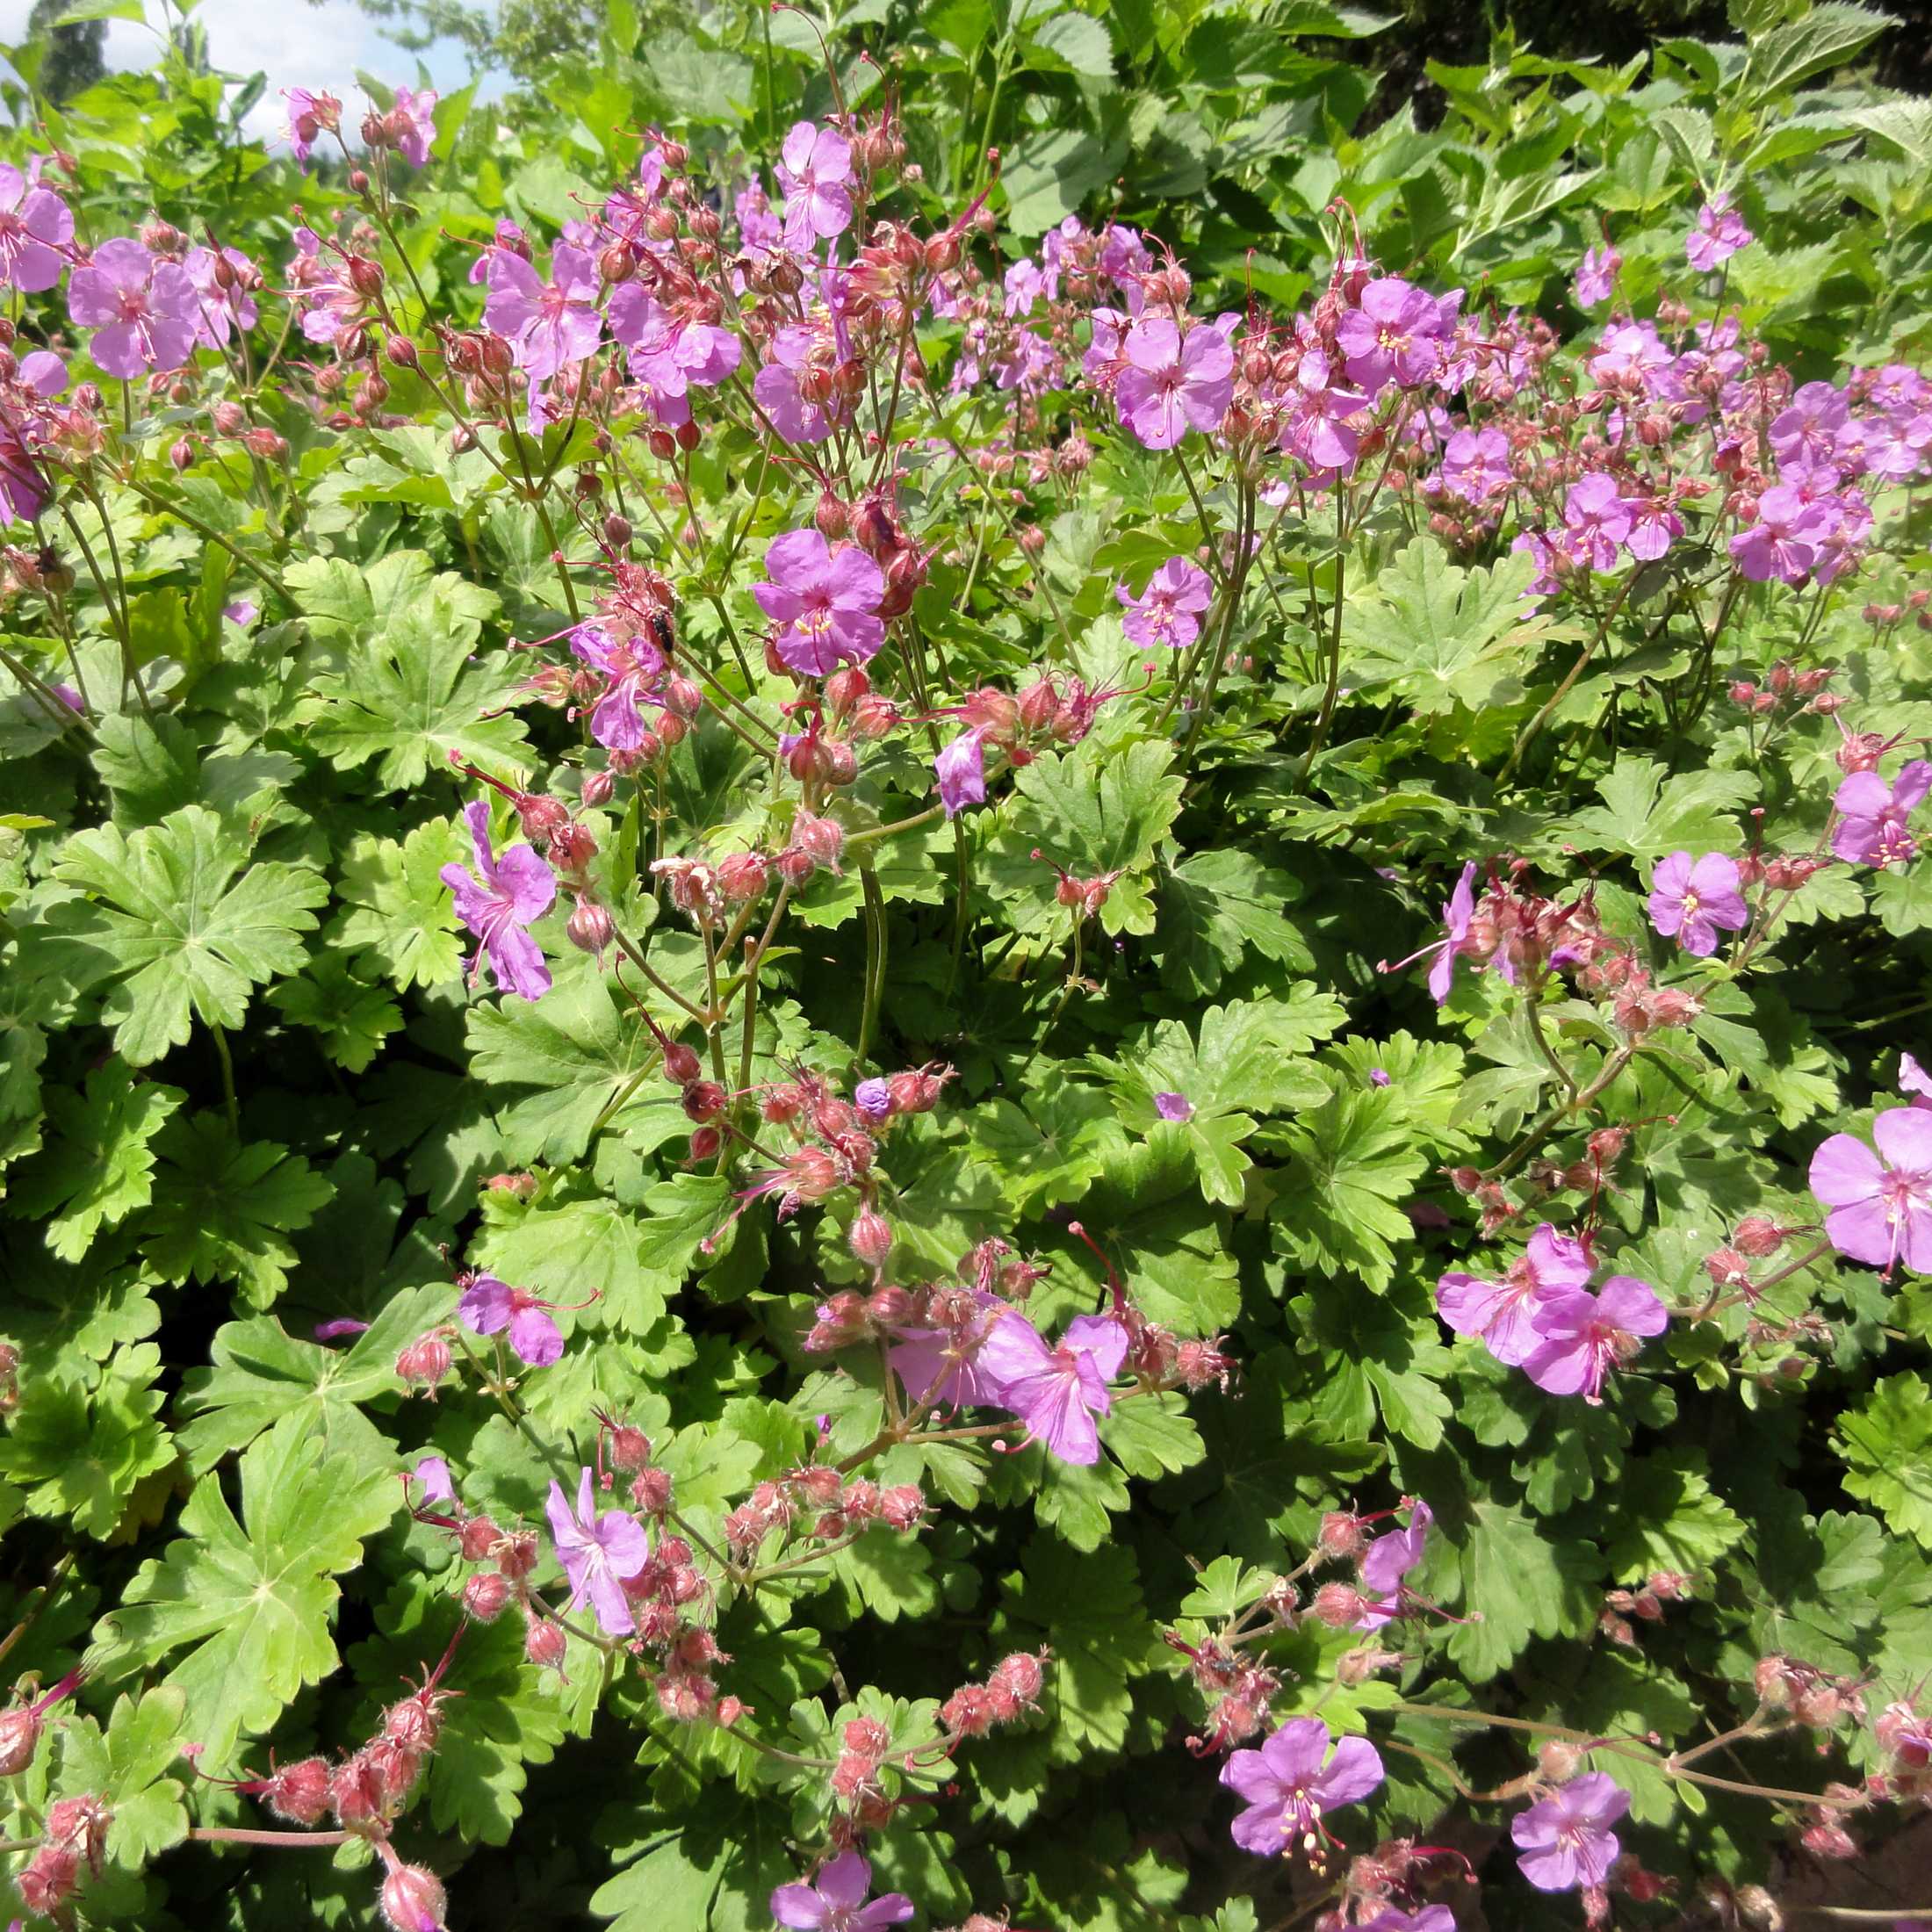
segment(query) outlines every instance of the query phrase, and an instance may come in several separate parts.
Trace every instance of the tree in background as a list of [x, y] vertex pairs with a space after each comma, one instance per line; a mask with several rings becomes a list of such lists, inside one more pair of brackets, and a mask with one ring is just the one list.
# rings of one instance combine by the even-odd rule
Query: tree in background
[[36, 0], [28, 19], [28, 39], [47, 35], [49, 44], [47, 59], [39, 76], [39, 88], [52, 104], [58, 105], [101, 80], [105, 71], [105, 25], [100, 21], [60, 23], [69, 0]]

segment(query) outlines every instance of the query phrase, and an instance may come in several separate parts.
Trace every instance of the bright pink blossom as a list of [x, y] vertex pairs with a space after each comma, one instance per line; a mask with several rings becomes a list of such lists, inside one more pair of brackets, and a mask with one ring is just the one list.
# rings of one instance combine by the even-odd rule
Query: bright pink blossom
[[1813, 1153], [1809, 1176], [1811, 1190], [1829, 1209], [1825, 1224], [1827, 1234], [1841, 1255], [1882, 1268], [1888, 1276], [1900, 1262], [1914, 1273], [1932, 1273], [1932, 1111], [1909, 1105], [1878, 1114], [1871, 1133], [1878, 1150], [1849, 1133], [1831, 1135]]
[[786, 245], [799, 253], [809, 252], [818, 240], [835, 237], [850, 227], [853, 218], [851, 146], [836, 130], [800, 120], [789, 130], [781, 152], [780, 182], [784, 196]]
[[994, 1386], [993, 1400], [1021, 1417], [1030, 1438], [1040, 1441], [1057, 1460], [1083, 1467], [1098, 1461], [1099, 1448], [1095, 1417], [1111, 1413], [1111, 1399], [1107, 1384], [1123, 1362], [1130, 1339], [1123, 1324], [1109, 1316], [1089, 1316], [1071, 1321], [1058, 1344], [1049, 1347], [1029, 1322], [1008, 1317], [997, 1322], [980, 1355], [980, 1371]]
[[1582, 1244], [1545, 1222], [1532, 1233], [1526, 1251], [1494, 1280], [1460, 1272], [1446, 1272], [1439, 1278], [1436, 1298], [1438, 1315], [1455, 1333], [1479, 1336], [1498, 1362], [1520, 1366], [1545, 1339], [1534, 1327], [1534, 1316], [1552, 1297], [1586, 1288], [1593, 1268]]
[[1749, 922], [1749, 912], [1741, 889], [1741, 874], [1736, 861], [1721, 854], [1708, 853], [1694, 860], [1689, 851], [1678, 851], [1661, 861], [1654, 872], [1647, 908], [1652, 925], [1662, 937], [1676, 937], [1686, 953], [1706, 957], [1716, 950], [1719, 930], [1742, 931]]
[[1662, 1334], [1669, 1325], [1668, 1309], [1647, 1283], [1631, 1276], [1612, 1276], [1595, 1296], [1579, 1288], [1550, 1297], [1532, 1315], [1532, 1325], [1542, 1341], [1521, 1365], [1531, 1380], [1548, 1393], [1580, 1395], [1592, 1406], [1601, 1403], [1604, 1381], [1611, 1370], [1626, 1365], [1640, 1351], [1643, 1338]]
[[90, 346], [94, 359], [106, 373], [126, 379], [179, 368], [190, 359], [195, 347], [200, 306], [193, 284], [182, 264], [155, 257], [137, 240], [118, 237], [102, 243], [89, 264], [75, 270], [68, 285], [68, 308], [75, 322], [96, 329]]
[[1878, 867], [1910, 861], [1919, 848], [1908, 828], [1908, 819], [1932, 789], [1932, 762], [1917, 759], [1906, 763], [1890, 786], [1874, 771], [1854, 772], [1838, 786], [1833, 801], [1841, 817], [1832, 833], [1832, 849], [1839, 858], [1851, 863]]
[[845, 663], [863, 664], [877, 652], [884, 638], [884, 625], [877, 612], [886, 588], [880, 566], [857, 545], [845, 544], [835, 552], [818, 530], [798, 530], [774, 537], [764, 557], [768, 582], [753, 586], [753, 596], [775, 625], [774, 640], [780, 659], [804, 676], [825, 676]]
[[1415, 388], [1436, 376], [1442, 368], [1444, 320], [1438, 300], [1397, 277], [1370, 281], [1362, 290], [1358, 307], [1342, 315], [1336, 334], [1350, 380], [1373, 395], [1389, 384]]
[[645, 1531], [631, 1514], [619, 1510], [597, 1514], [592, 1471], [584, 1467], [573, 1510], [559, 1482], [552, 1481], [545, 1511], [559, 1561], [571, 1585], [570, 1608], [588, 1600], [601, 1629], [611, 1635], [630, 1634], [635, 1628], [634, 1615], [621, 1582], [642, 1571], [651, 1554]]
[[859, 1852], [848, 1849], [825, 1864], [812, 1883], [795, 1883], [777, 1887], [769, 1897], [770, 1910], [780, 1925], [797, 1932], [880, 1932], [912, 1916], [915, 1907], [911, 1899], [895, 1892], [867, 1903], [870, 1885], [870, 1865]]
[[61, 198], [48, 187], [31, 185], [18, 169], [0, 163], [0, 284], [31, 294], [54, 287], [65, 265], [63, 253], [73, 241], [73, 215]]
[[453, 891], [458, 916], [481, 943], [468, 972], [472, 984], [487, 962], [501, 988], [533, 1001], [549, 990], [552, 980], [541, 950], [524, 928], [548, 911], [556, 896], [556, 879], [542, 857], [527, 842], [512, 845], [499, 858], [493, 856], [489, 833], [489, 807], [477, 800], [464, 809], [472, 839], [477, 870], [474, 875], [456, 861], [442, 867], [440, 877]]
[[488, 1273], [479, 1273], [469, 1279], [459, 1299], [458, 1313], [465, 1324], [476, 1333], [488, 1335], [507, 1330], [512, 1349], [522, 1361], [531, 1366], [548, 1366], [560, 1359], [565, 1346], [562, 1335], [548, 1311], [552, 1305]]
[[1217, 429], [1232, 399], [1234, 357], [1229, 343], [1219, 330], [1200, 323], [1192, 327], [1184, 338], [1178, 325], [1169, 316], [1153, 315], [1141, 317], [1128, 329], [1121, 347], [1125, 363], [1115, 386], [1115, 400], [1123, 422], [1146, 448], [1159, 450], [1173, 448], [1192, 428], [1208, 432]]
[[1247, 1806], [1234, 1820], [1230, 1835], [1238, 1847], [1261, 1856], [1285, 1856], [1317, 1847], [1327, 1834], [1322, 1819], [1330, 1811], [1365, 1799], [1382, 1784], [1385, 1773], [1378, 1752], [1366, 1738], [1347, 1735], [1330, 1744], [1330, 1734], [1320, 1717], [1303, 1717], [1282, 1724], [1258, 1749], [1235, 1750], [1221, 1773], [1220, 1783], [1236, 1792]]
[[1173, 556], [1154, 571], [1142, 594], [1135, 598], [1124, 585], [1116, 586], [1116, 598], [1128, 612], [1121, 627], [1129, 639], [1144, 649], [1163, 646], [1179, 650], [1192, 645], [1200, 635], [1201, 615], [1207, 611], [1213, 596], [1212, 582], [1206, 572], [1184, 557]]
[[1721, 195], [1699, 208], [1695, 228], [1687, 239], [1685, 251], [1691, 266], [1701, 272], [1710, 271], [1755, 239], [1738, 213], [1730, 205], [1727, 197]]
[[551, 252], [551, 280], [544, 282], [528, 261], [505, 249], [492, 249], [487, 256], [489, 292], [483, 314], [487, 326], [511, 342], [516, 364], [532, 382], [542, 382], [595, 353], [602, 334], [602, 319], [598, 305], [602, 288], [595, 259], [586, 251], [559, 242]]
[[1602, 1885], [1620, 1852], [1619, 1841], [1611, 1828], [1630, 1808], [1631, 1798], [1605, 1774], [1591, 1771], [1574, 1778], [1513, 1819], [1510, 1836], [1518, 1849], [1518, 1865], [1532, 1885], [1543, 1892], [1561, 1892]]
[[1604, 247], [1586, 249], [1577, 266], [1574, 285], [1576, 302], [1580, 307], [1593, 307], [1609, 299], [1613, 289], [1615, 278], [1622, 264], [1621, 256], [1606, 243]]

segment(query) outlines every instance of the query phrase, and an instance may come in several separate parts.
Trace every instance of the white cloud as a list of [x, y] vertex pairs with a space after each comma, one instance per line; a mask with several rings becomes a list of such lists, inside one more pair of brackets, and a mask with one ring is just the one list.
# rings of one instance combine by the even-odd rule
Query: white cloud
[[[285, 119], [279, 90], [295, 85], [333, 92], [345, 103], [345, 118], [352, 126], [359, 117], [364, 99], [355, 78], [357, 68], [390, 83], [414, 83], [417, 57], [381, 39], [375, 24], [349, 0], [311, 5], [307, 0], [202, 0], [192, 17], [208, 31], [211, 60], [217, 68], [245, 76], [259, 69], [267, 74], [267, 92], [246, 120], [249, 133], [264, 139], [278, 137]], [[129, 21], [109, 22], [106, 46], [111, 66], [140, 69], [154, 60], [156, 35]], [[463, 62], [452, 48], [437, 47], [425, 59], [435, 85], [445, 90], [461, 85], [465, 78]], [[23, 39], [33, 0], [0, 0], [0, 44]], [[157, 0], [148, 0], [150, 19], [162, 17]]]

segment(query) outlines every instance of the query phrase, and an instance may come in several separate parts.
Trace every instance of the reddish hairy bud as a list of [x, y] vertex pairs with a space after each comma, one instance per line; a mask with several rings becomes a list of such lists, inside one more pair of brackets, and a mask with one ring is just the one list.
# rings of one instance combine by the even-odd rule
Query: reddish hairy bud
[[381, 1888], [380, 1900], [383, 1917], [394, 1932], [443, 1932], [447, 1900], [443, 1885], [431, 1873], [421, 1867], [398, 1864], [389, 1871]]
[[561, 1669], [567, 1649], [567, 1639], [561, 1626], [546, 1618], [532, 1614], [529, 1618], [524, 1646], [526, 1658], [539, 1668]]
[[432, 1392], [449, 1373], [452, 1364], [451, 1352], [441, 1330], [432, 1330], [405, 1347], [398, 1355], [395, 1365], [398, 1376], [412, 1388]]
[[466, 1580], [460, 1593], [463, 1611], [471, 1618], [480, 1623], [493, 1622], [508, 1606], [514, 1594], [509, 1582], [496, 1571], [477, 1572]]
[[258, 1795], [273, 1815], [296, 1825], [314, 1826], [329, 1810], [331, 1797], [331, 1769], [321, 1756], [312, 1756], [278, 1769], [263, 1784]]
[[893, 1231], [889, 1222], [869, 1204], [854, 1217], [848, 1233], [848, 1244], [854, 1257], [865, 1265], [876, 1270], [883, 1266], [893, 1244]]

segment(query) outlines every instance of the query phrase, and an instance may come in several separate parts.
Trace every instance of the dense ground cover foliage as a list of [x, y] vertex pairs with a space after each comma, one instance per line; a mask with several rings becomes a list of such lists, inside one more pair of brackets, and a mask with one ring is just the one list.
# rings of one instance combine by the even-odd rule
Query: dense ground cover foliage
[[1840, 75], [1885, 25], [1854, 6], [1748, 5], [1735, 42], [1668, 41], [1618, 72], [1536, 58], [1434, 73], [1442, 118], [1362, 120], [1373, 20], [1319, 5], [996, 11], [984, 1], [717, 18], [646, 37], [615, 0], [601, 67], [493, 109], [415, 90], [289, 98], [293, 162], [242, 142], [220, 79], [170, 57], [21, 124], [0, 179], [0, 499], [9, 517], [0, 659], [0, 1082], [4, 1915], [63, 1924], [718, 1927], [1381, 1928], [1783, 1923], [1825, 1872], [1912, 1828], [1932, 1786], [1931, 1079], [1920, 1065], [1932, 904], [1920, 854], [1932, 726], [1923, 479], [1932, 465], [1932, 107]]

